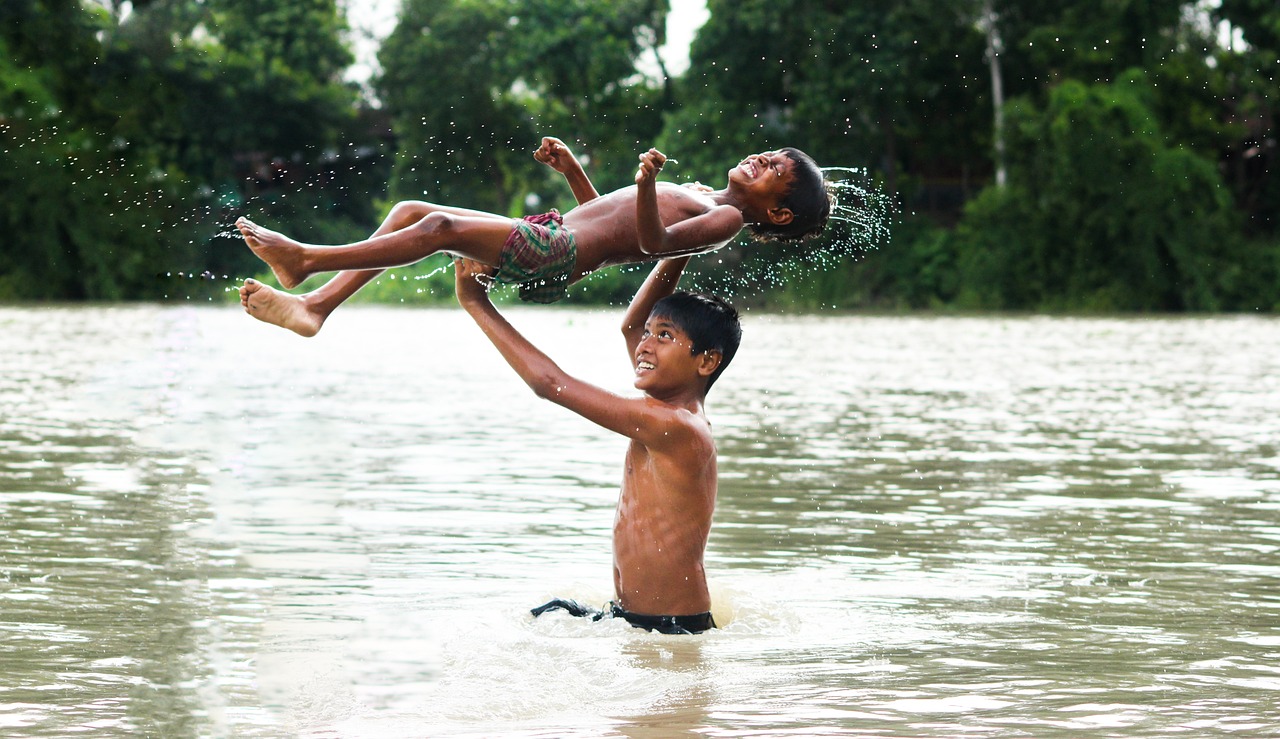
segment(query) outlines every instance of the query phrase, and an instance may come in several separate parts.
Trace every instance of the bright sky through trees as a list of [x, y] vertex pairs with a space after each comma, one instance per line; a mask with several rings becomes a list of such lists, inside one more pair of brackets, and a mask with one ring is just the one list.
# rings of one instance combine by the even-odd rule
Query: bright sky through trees
[[[352, 35], [352, 46], [357, 61], [347, 72], [347, 79], [365, 85], [377, 67], [376, 54], [381, 41], [394, 29], [401, 0], [349, 0], [347, 15]], [[662, 50], [664, 61], [669, 72], [674, 76], [682, 73], [689, 67], [689, 47], [697, 31], [709, 18], [705, 0], [672, 0], [667, 25], [667, 41]], [[657, 75], [655, 62], [641, 58], [640, 67], [648, 74]]]

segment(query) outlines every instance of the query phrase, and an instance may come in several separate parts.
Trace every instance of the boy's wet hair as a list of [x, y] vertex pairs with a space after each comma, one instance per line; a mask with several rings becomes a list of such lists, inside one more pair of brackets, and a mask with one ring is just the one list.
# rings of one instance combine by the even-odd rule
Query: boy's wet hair
[[789, 190], [778, 205], [792, 211], [793, 217], [789, 223], [781, 225], [763, 223], [749, 224], [749, 229], [753, 238], [763, 241], [775, 241], [791, 243], [803, 241], [818, 235], [824, 230], [829, 218], [834, 198], [820, 169], [813, 159], [798, 149], [789, 147], [778, 150], [793, 161], [793, 180]]
[[733, 306], [720, 297], [708, 294], [678, 291], [656, 302], [649, 316], [670, 319], [692, 342], [691, 355], [711, 350], [720, 351], [722, 358], [716, 370], [709, 376], [706, 388], [707, 392], [735, 356], [741, 340], [741, 329], [738, 312]]

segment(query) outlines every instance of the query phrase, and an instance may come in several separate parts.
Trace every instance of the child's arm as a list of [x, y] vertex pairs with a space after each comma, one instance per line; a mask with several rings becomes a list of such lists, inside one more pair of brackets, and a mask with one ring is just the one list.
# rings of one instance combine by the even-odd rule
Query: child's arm
[[534, 158], [564, 175], [579, 205], [599, 197], [598, 193], [586, 175], [580, 163], [564, 143], [556, 137], [544, 137], [540, 146], [534, 153]]
[[537, 395], [560, 405], [607, 429], [636, 440], [652, 448], [662, 450], [678, 449], [691, 443], [696, 427], [689, 413], [648, 398], [625, 398], [570, 376], [514, 329], [494, 307], [488, 297], [486, 288], [476, 279], [476, 275], [490, 273], [492, 268], [470, 260], [459, 260], [455, 262], [457, 299], [514, 370]]
[[732, 205], [717, 205], [701, 214], [667, 227], [662, 222], [657, 200], [656, 176], [668, 158], [656, 149], [651, 149], [640, 155], [640, 164], [635, 176], [637, 188], [636, 210], [637, 218], [636, 224], [639, 249], [645, 254], [662, 258], [699, 254], [719, 248], [732, 239], [743, 227], [742, 213]]
[[646, 322], [654, 306], [657, 302], [673, 293], [690, 257], [675, 257], [658, 262], [633, 299], [623, 319], [622, 330], [630, 359], [634, 366], [636, 349], [643, 336]]

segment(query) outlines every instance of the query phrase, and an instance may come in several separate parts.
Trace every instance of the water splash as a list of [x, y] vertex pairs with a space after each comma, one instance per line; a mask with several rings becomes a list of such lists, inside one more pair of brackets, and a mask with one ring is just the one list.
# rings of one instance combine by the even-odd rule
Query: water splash
[[[830, 220], [849, 224], [865, 233], [864, 242], [870, 248], [890, 241], [890, 226], [897, 211], [896, 205], [891, 197], [873, 183], [869, 172], [866, 168], [824, 167], [819, 169], [826, 177], [828, 187], [832, 194], [833, 200]], [[829, 176], [833, 172], [845, 173], [841, 179], [834, 179]]]
[[429, 279], [450, 269], [453, 265], [452, 260], [442, 264], [438, 267], [427, 273], [414, 276], [411, 279], [420, 280]]
[[[239, 214], [279, 223], [283, 214], [296, 223], [306, 220], [308, 213], [318, 213], [345, 203], [352, 189], [375, 191], [384, 185], [385, 152], [375, 145], [342, 144], [330, 150], [299, 153], [285, 159], [245, 160], [228, 151], [227, 158], [234, 161], [235, 175], [189, 175], [148, 146], [79, 128], [63, 126], [43, 114], [0, 118], [0, 165], [19, 171], [28, 168], [82, 209], [103, 231], [102, 240], [109, 240], [112, 227], [129, 233], [128, 252], [138, 258], [145, 254], [149, 270], [123, 270], [119, 279], [129, 281], [125, 290], [130, 296], [169, 299], [220, 296], [222, 283], [256, 275], [252, 258], [241, 258], [242, 236], [231, 224]], [[92, 238], [87, 229], [81, 229], [79, 238]]]
[[806, 285], [825, 278], [825, 274], [838, 275], [838, 270], [864, 257], [867, 252], [888, 245], [900, 210], [894, 198], [883, 190], [866, 168], [832, 166], [821, 168], [833, 201], [828, 224], [822, 236], [800, 244], [741, 244], [690, 264], [696, 274], [691, 282], [696, 289], [706, 290], [749, 303], [771, 291], [786, 291], [804, 301], [813, 302], [817, 287], [806, 296]]

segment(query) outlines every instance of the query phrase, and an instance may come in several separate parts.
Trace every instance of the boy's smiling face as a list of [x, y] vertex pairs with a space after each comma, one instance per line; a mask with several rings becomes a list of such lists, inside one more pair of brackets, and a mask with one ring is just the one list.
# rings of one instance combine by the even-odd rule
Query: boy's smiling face
[[635, 387], [651, 395], [663, 396], [681, 391], [701, 389], [703, 382], [719, 364], [718, 352], [705, 352], [693, 354], [693, 340], [669, 318], [651, 315], [645, 324], [645, 330], [636, 348], [635, 361]]
[[795, 177], [795, 162], [783, 152], [771, 151], [747, 157], [728, 173], [729, 187], [746, 210], [754, 210], [780, 225], [790, 221], [792, 213], [779, 205], [789, 192]]

